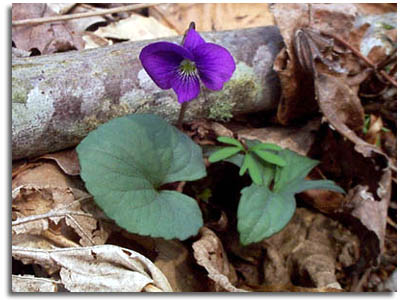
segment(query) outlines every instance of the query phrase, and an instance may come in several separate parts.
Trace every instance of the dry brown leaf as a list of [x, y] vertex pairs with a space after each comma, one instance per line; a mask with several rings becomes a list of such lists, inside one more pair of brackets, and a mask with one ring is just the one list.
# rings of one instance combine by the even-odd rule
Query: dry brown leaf
[[68, 175], [79, 175], [80, 173], [80, 168], [78, 156], [74, 148], [69, 150], [65, 150], [53, 153], [46, 154], [39, 157], [36, 159], [47, 159], [54, 160], [63, 171]]
[[[81, 33], [86, 31], [89, 27], [95, 24], [106, 24], [107, 19], [103, 16], [91, 16], [93, 17], [78, 18], [66, 21], [70, 29], [76, 32], [77, 32]], [[93, 11], [93, 10], [81, 4], [77, 4], [71, 9], [70, 13], [73, 14], [89, 12]], [[95, 8], [94, 11], [96, 10]]]
[[239, 138], [243, 138], [251, 140], [256, 139], [262, 142], [267, 143], [273, 143], [296, 152], [303, 155], [307, 155], [314, 141], [314, 134], [318, 129], [320, 125], [319, 120], [314, 120], [309, 122], [304, 126], [300, 128], [277, 127], [257, 128], [245, 129], [237, 131]]
[[[275, 4], [270, 7], [285, 43], [287, 49], [282, 49], [275, 61], [274, 68], [278, 73], [281, 82], [282, 94], [278, 109], [278, 120], [283, 124], [287, 124], [299, 119], [305, 118], [316, 112], [318, 108], [314, 100], [313, 78], [302, 69], [298, 63], [296, 58], [293, 40], [296, 30], [310, 26], [315, 30], [324, 30], [327, 32], [333, 32], [346, 38], [355, 20], [357, 9], [351, 4], [312, 4], [311, 7], [306, 4]], [[310, 24], [309, 12], [314, 23]]]
[[39, 278], [32, 275], [12, 275], [11, 289], [13, 293], [14, 292], [57, 292], [58, 290], [58, 284], [61, 282], [46, 278]]
[[[319, 213], [312, 212], [303, 208], [298, 208], [294, 216], [288, 225], [282, 231], [263, 242], [264, 246], [267, 250], [267, 255], [264, 263], [265, 285], [283, 285], [287, 284], [288, 278], [297, 278], [296, 285], [309, 286], [308, 277], [316, 288], [329, 288], [342, 289], [336, 278], [336, 268], [338, 262], [347, 267], [355, 263], [359, 257], [356, 255], [359, 246], [357, 238], [344, 229], [336, 222]], [[348, 254], [353, 252], [353, 257]], [[280, 270], [278, 273], [274, 272]]]
[[329, 191], [308, 191], [302, 194], [303, 199], [319, 210], [328, 213], [332, 213], [350, 227], [359, 238], [364, 246], [360, 249], [362, 258], [358, 263], [357, 272], [361, 273], [377, 260], [383, 250], [383, 243], [385, 239], [385, 231], [391, 191], [391, 171], [387, 166], [387, 160], [382, 156], [377, 155], [367, 158], [355, 150], [352, 141], [343, 139], [339, 134], [326, 126], [321, 133], [322, 138], [315, 144], [322, 148], [317, 151], [322, 153], [321, 165], [317, 168], [329, 178], [337, 178], [336, 182], [346, 190], [348, 190], [348, 194], [341, 199], [336, 195], [334, 199]]
[[[50, 240], [57, 245], [70, 246], [79, 243], [84, 246], [102, 244], [107, 240], [110, 230], [108, 224], [102, 221], [106, 218], [94, 204], [90, 195], [80, 190], [75, 188], [76, 186], [58, 167], [51, 163], [44, 163], [33, 169], [27, 169], [17, 175], [13, 181], [12, 186], [13, 230], [13, 245], [23, 242], [23, 239], [15, 237], [22, 234], [27, 238], [34, 238], [31, 236], [41, 234], [43, 239]], [[81, 238], [75, 241], [76, 234]], [[42, 243], [35, 238], [36, 243]]]
[[98, 36], [103, 38], [114, 39], [118, 39], [134, 41], [139, 40], [153, 39], [172, 36], [176, 36], [177, 32], [165, 26], [160, 23], [155, 19], [151, 17], [144, 17], [138, 14], [132, 14], [130, 17], [114, 23], [108, 25], [100, 28], [94, 32]]
[[[12, 223], [13, 243], [15, 245], [21, 242], [21, 238], [15, 237], [22, 234], [27, 238], [31, 235], [37, 235], [41, 234], [43, 238], [50, 239], [54, 243], [58, 245], [65, 246], [77, 245], [72, 239], [75, 237], [66, 229], [71, 228], [80, 238], [78, 242], [82, 245], [88, 245], [103, 244], [106, 240], [109, 233], [107, 228], [91, 214], [82, 211], [80, 203], [82, 200], [91, 199], [91, 196], [78, 190], [73, 191], [71, 188], [40, 188], [28, 186], [23, 186], [14, 191], [13, 206], [13, 215], [14, 219]], [[84, 195], [79, 198], [77, 195]]]
[[84, 40], [85, 44], [85, 49], [89, 49], [107, 46], [112, 45], [112, 41], [110, 40], [108, 40], [97, 35], [92, 32], [87, 31], [83, 34], [82, 39]]
[[300, 196], [301, 198], [313, 207], [324, 213], [334, 213], [343, 207], [345, 200], [345, 196], [341, 194], [327, 190], [308, 190], [301, 193]]
[[390, 165], [394, 168], [394, 166], [390, 159], [378, 148], [374, 145], [368, 143], [359, 137], [356, 133], [361, 131], [363, 125], [364, 117], [363, 110], [361, 106], [359, 98], [354, 93], [351, 89], [343, 80], [339, 79], [334, 76], [326, 75], [322, 73], [318, 73], [315, 79], [315, 85], [316, 97], [320, 108], [324, 116], [329, 123], [331, 125], [346, 138], [353, 142], [355, 150], [360, 153], [365, 157], [370, 157], [375, 154], [376, 155], [385, 157]]
[[70, 177], [63, 173], [57, 165], [51, 162], [46, 162], [44, 163], [36, 164], [36, 167], [26, 169], [20, 172], [15, 177], [12, 182], [12, 188], [14, 189], [19, 186], [28, 185], [35, 186], [39, 188], [44, 187], [65, 187], [80, 188], [79, 184]]
[[171, 287], [163, 273], [148, 259], [135, 251], [111, 245], [103, 245], [99, 246], [79, 248], [70, 248], [50, 250], [31, 249], [13, 246], [12, 251], [12, 256], [26, 264], [34, 263], [43, 266], [54, 266], [58, 268], [60, 277], [60, 281], [66, 289], [72, 292], [139, 292], [144, 291], [147, 285], [151, 284], [163, 292], [172, 292]]
[[195, 21], [197, 31], [214, 31], [240, 29], [252, 27], [274, 25], [273, 19], [267, 4], [255, 3], [209, 3], [197, 4], [199, 3], [183, 4], [170, 3], [168, 4], [162, 4], [149, 8], [149, 14], [162, 22], [167, 26], [175, 30], [180, 34], [184, 34], [190, 22]]
[[154, 262], [154, 263], [163, 273], [167, 278], [174, 292], [194, 292], [207, 291], [207, 287], [205, 285], [204, 279], [197, 274], [198, 272], [193, 268], [191, 255], [181, 242], [174, 240], [154, 239], [154, 246], [158, 254]]
[[[277, 19], [278, 24], [286, 25], [283, 20], [291, 14], [299, 15], [300, 19], [293, 22], [287, 27], [281, 29], [287, 48], [288, 57], [283, 57], [283, 51], [274, 64], [280, 74], [283, 87], [283, 95], [278, 110], [278, 119], [283, 123], [287, 123], [295, 118], [305, 117], [306, 107], [313, 108], [306, 102], [317, 100], [319, 108], [330, 125], [355, 144], [355, 150], [361, 153], [364, 157], [383, 156], [389, 163], [390, 167], [394, 169], [394, 165], [386, 155], [376, 147], [362, 140], [357, 134], [361, 133], [364, 122], [364, 111], [357, 94], [358, 84], [353, 83], [355, 78], [350, 78], [345, 71], [339, 70], [341, 67], [329, 57], [330, 53], [324, 51], [334, 47], [333, 40], [326, 39], [316, 30], [321, 30], [325, 32], [333, 32], [345, 39], [349, 34], [355, 20], [356, 7], [349, 5], [303, 5], [287, 6], [282, 4], [273, 6], [272, 10]], [[307, 16], [311, 17], [313, 30], [304, 29]], [[306, 78], [306, 95], [304, 95], [303, 78]], [[285, 8], [296, 8], [290, 13], [286, 12]], [[343, 72], [339, 77], [331, 71]], [[363, 80], [368, 73], [364, 73], [358, 80]], [[294, 75], [295, 79], [290, 81], [289, 77]], [[343, 22], [339, 27], [339, 20]], [[352, 84], [356, 87], [351, 89]]]
[[386, 13], [393, 12], [397, 12], [397, 4], [395, 3], [356, 3], [353, 5], [357, 6], [358, 11], [362, 14], [365, 15], [380, 15]]
[[282, 3], [277, 4], [272, 4], [270, 7], [271, 12], [275, 18], [276, 24], [279, 28], [285, 43], [292, 55], [293, 36], [296, 30], [302, 28], [310, 26], [315, 30], [322, 30], [328, 32], [333, 32], [339, 35], [348, 36], [349, 32], [352, 28], [357, 14], [357, 8], [352, 4], [340, 3], [342, 4], [311, 4], [311, 12], [312, 24], [310, 24], [309, 5], [300, 3], [292, 4]]
[[[345, 228], [338, 222], [331, 219], [320, 213], [304, 208], [297, 208], [293, 217], [287, 226], [282, 231], [263, 241], [245, 247], [240, 245], [238, 237], [231, 233], [224, 238], [224, 244], [233, 257], [238, 258], [232, 262], [236, 270], [245, 279], [239, 287], [256, 291], [283, 292], [287, 291], [296, 292], [300, 291], [309, 292], [317, 292], [338, 291], [342, 289], [336, 277], [337, 272], [343, 272], [344, 268], [354, 265], [360, 258], [360, 243], [358, 237]], [[254, 278], [248, 274], [255, 273]], [[314, 288], [307, 291], [307, 288]]]
[[[383, 171], [382, 177], [379, 179], [378, 188], [376, 191], [371, 191], [368, 186], [359, 185], [352, 189], [348, 194], [348, 202], [346, 205], [346, 210], [351, 210], [351, 215], [360, 220], [363, 225], [368, 230], [374, 233], [379, 243], [379, 249], [374, 250], [372, 247], [369, 249], [371, 253], [378, 252], [378, 254], [372, 256], [371, 259], [375, 260], [384, 249], [385, 234], [388, 209], [391, 197], [391, 184], [392, 180], [391, 176], [392, 172], [387, 169]], [[377, 200], [373, 193], [377, 194], [378, 198]], [[364, 233], [360, 232], [360, 236]]]
[[160, 238], [156, 238], [130, 233], [124, 230], [117, 232], [118, 228], [112, 233], [108, 242], [114, 244], [132, 249], [144, 255], [153, 261], [153, 262], [162, 272], [167, 278], [174, 292], [205, 292], [209, 291], [207, 281], [207, 276], [196, 266], [192, 255], [189, 251], [187, 246], [180, 241], [176, 240], [167, 240]]
[[[83, 49], [83, 42], [78, 33], [71, 31], [67, 24], [59, 23], [50, 24], [48, 23], [33, 26], [29, 25], [25, 26], [16, 26], [12, 27], [12, 40], [18, 48], [28, 51], [35, 48], [38, 49], [41, 54], [48, 54], [56, 52], [61, 52], [76, 49]], [[29, 3], [15, 4], [12, 5], [12, 21], [51, 16], [57, 15], [54, 11], [44, 3]]]
[[192, 245], [194, 252], [194, 256], [198, 264], [204, 267], [207, 271], [209, 277], [215, 282], [215, 291], [243, 292], [246, 292], [246, 290], [236, 288], [233, 284], [237, 281], [237, 276], [235, 271], [228, 260], [222, 244], [218, 237], [209, 229], [203, 226], [200, 230], [201, 238]]

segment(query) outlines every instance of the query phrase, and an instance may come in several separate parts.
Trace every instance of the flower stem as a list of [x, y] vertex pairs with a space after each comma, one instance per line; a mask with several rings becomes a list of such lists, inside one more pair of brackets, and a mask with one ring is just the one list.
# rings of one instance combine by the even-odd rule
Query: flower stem
[[[185, 103], [182, 103], [180, 111], [179, 116], [177, 123], [178, 128], [181, 129], [182, 129], [183, 121], [185, 112], [187, 108], [188, 102], [183, 102]], [[185, 33], [181, 43], [181, 45], [183, 45], [185, 41], [187, 34], [190, 29], [195, 29], [195, 22], [192, 21], [189, 26]]]
[[188, 102], [183, 102], [185, 103], [182, 103], [180, 111], [178, 120], [177, 125], [179, 129], [183, 129], [182, 124], [183, 126], [183, 121], [185, 112], [187, 108]]

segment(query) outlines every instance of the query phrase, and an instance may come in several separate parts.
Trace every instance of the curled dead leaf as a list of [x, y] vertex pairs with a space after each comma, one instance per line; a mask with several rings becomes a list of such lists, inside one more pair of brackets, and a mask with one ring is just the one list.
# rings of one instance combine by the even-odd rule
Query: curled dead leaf
[[[387, 168], [383, 173], [379, 181], [376, 193], [378, 197], [376, 198], [368, 186], [358, 185], [349, 191], [347, 203], [345, 209], [347, 211], [354, 217], [360, 221], [364, 228], [360, 228], [356, 225], [361, 236], [366, 237], [367, 235], [369, 240], [368, 242], [369, 246], [366, 252], [366, 259], [369, 260], [375, 261], [384, 250], [385, 232], [387, 221], [387, 217], [388, 209], [391, 197], [391, 171]], [[370, 234], [365, 234], [366, 230], [372, 233], [372, 237]]]
[[54, 160], [63, 171], [68, 175], [79, 175], [80, 171], [80, 169], [79, 160], [76, 152], [74, 148], [70, 150], [65, 150], [53, 153], [43, 155], [37, 158], [38, 159], [47, 159]]
[[134, 251], [116, 246], [110, 245], [100, 245], [100, 246], [77, 248], [70, 248], [50, 250], [32, 249], [15, 246], [12, 247], [12, 256], [26, 264], [33, 263], [45, 266], [54, 266], [58, 268], [61, 282], [65, 288], [72, 292], [139, 292], [144, 291], [145, 287], [150, 284], [164, 292], [171, 292], [172, 290], [168, 281], [161, 271], [148, 259], [142, 255]]
[[317, 98], [320, 108], [324, 116], [329, 123], [331, 125], [346, 138], [353, 142], [355, 150], [360, 153], [365, 157], [371, 157], [373, 154], [385, 157], [392, 168], [395, 167], [387, 155], [374, 145], [370, 144], [359, 137], [355, 131], [360, 132], [363, 124], [364, 117], [363, 110], [354, 110], [350, 107], [360, 107], [359, 100], [352, 90], [342, 81], [333, 76], [326, 75], [321, 73], [315, 79], [316, 98]]
[[192, 245], [194, 252], [194, 256], [198, 264], [204, 267], [207, 271], [209, 276], [215, 284], [215, 290], [218, 291], [241, 292], [246, 292], [246, 290], [237, 288], [233, 285], [237, 280], [236, 272], [231, 265], [228, 260], [222, 244], [216, 234], [206, 227], [202, 227], [200, 230], [201, 238]]

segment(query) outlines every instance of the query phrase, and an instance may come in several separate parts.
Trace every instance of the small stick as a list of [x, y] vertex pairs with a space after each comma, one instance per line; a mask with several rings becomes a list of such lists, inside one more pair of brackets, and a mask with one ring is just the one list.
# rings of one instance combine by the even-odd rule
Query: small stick
[[18, 26], [37, 25], [47, 23], [63, 21], [74, 19], [91, 17], [128, 11], [142, 9], [140, 8], [145, 8], [157, 5], [159, 3], [144, 3], [142, 4], [135, 4], [114, 8], [108, 9], [104, 9], [97, 11], [88, 12], [57, 16], [38, 18], [28, 19], [22, 20], [12, 21], [12, 26]]
[[[321, 31], [324, 35], [326, 35], [330, 36], [338, 41], [351, 50], [353, 53], [355, 55], [364, 61], [367, 65], [375, 70], [377, 70], [377, 66], [367, 57], [363, 55], [363, 54], [350, 44], [346, 41], [344, 40], [340, 37], [333, 33], [329, 33]], [[388, 81], [397, 88], [397, 82], [391, 77], [383, 70], [380, 70], [379, 73], [380, 74]]]

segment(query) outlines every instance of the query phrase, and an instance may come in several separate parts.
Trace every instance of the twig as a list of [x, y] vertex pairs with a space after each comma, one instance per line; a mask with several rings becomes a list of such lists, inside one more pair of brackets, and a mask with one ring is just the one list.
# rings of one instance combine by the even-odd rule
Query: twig
[[27, 217], [21, 218], [14, 221], [12, 221], [12, 226], [15, 226], [35, 221], [42, 219], [44, 219], [56, 217], [66, 217], [69, 215], [83, 216], [95, 219], [95, 217], [90, 214], [82, 212], [72, 211], [49, 211], [48, 213], [36, 215], [32, 215]]
[[53, 242], [57, 245], [63, 247], [80, 247], [80, 245], [70, 240], [64, 236], [63, 235], [59, 235], [54, 233], [49, 230], [46, 230], [42, 232], [41, 235], [47, 239]]
[[363, 54], [350, 44], [339, 36], [333, 33], [330, 33], [322, 31], [320, 32], [325, 35], [330, 36], [335, 39], [342, 44], [352, 51], [354, 55], [355, 55], [364, 61], [368, 66], [372, 68], [380, 74], [388, 81], [397, 88], [397, 82], [392, 78], [383, 70], [378, 71], [376, 65], [367, 57], [363, 55]]
[[79, 13], [67, 15], [61, 15], [49, 17], [37, 18], [21, 20], [13, 21], [11, 26], [18, 26], [37, 25], [45, 23], [64, 21], [73, 19], [84, 18], [103, 15], [124, 12], [134, 10], [138, 10], [138, 9], [150, 7], [159, 4], [157, 3], [145, 3], [141, 4], [134, 4], [120, 7], [89, 12]]

